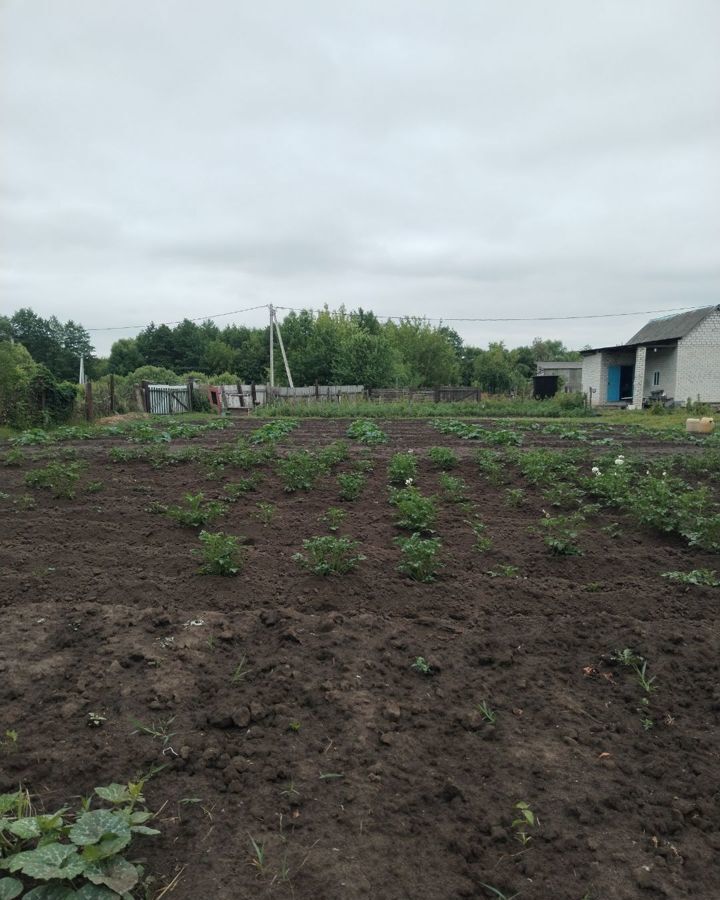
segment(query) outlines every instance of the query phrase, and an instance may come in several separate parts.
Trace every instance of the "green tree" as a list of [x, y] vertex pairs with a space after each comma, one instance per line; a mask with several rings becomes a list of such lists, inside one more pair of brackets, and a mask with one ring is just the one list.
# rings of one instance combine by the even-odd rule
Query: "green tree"
[[210, 374], [217, 374], [223, 372], [234, 372], [237, 368], [238, 353], [230, 345], [219, 339], [210, 339], [205, 344], [203, 354], [203, 362], [202, 366], [203, 370]]
[[121, 338], [113, 343], [110, 353], [108, 364], [108, 371], [117, 375], [123, 376], [128, 374], [146, 363], [146, 361], [139, 349], [136, 340], [132, 338]]

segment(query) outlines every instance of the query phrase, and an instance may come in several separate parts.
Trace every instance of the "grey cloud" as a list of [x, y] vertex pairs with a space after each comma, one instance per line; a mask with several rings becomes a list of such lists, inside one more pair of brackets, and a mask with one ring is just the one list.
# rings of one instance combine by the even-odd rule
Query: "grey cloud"
[[[716, 303], [720, 290], [720, 119], [720, 6], [712, 0], [505, 2], [458, 0], [450, 4], [400, 0], [354, 4], [183, 0], [150, 4], [137, 0], [7, 0], [0, 8], [0, 284], [4, 312], [22, 305], [94, 326], [168, 320], [265, 302], [289, 305], [363, 305], [382, 313], [470, 316], [614, 312]], [[621, 340], [643, 322], [639, 319], [457, 326], [467, 341], [522, 343], [540, 332], [575, 345]], [[97, 334], [98, 349], [106, 351], [118, 332]]]

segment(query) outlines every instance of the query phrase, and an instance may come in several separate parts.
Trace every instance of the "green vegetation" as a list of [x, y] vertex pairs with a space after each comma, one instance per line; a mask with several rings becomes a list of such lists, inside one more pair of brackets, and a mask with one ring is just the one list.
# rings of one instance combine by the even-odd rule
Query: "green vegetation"
[[512, 821], [511, 826], [514, 830], [514, 836], [524, 847], [531, 841], [531, 837], [528, 833], [528, 829], [536, 826], [536, 818], [527, 801], [518, 801], [513, 808], [517, 811], [516, 818]]
[[552, 553], [556, 555], [573, 556], [578, 556], [584, 553], [577, 544], [584, 518], [577, 513], [573, 515], [552, 517], [548, 516], [541, 520], [540, 527], [544, 532], [544, 541]]
[[427, 454], [429, 459], [434, 468], [447, 471], [457, 467], [459, 460], [457, 455], [452, 449], [440, 446], [429, 448]]
[[[143, 792], [145, 781], [114, 784], [94, 789], [94, 796], [83, 799], [77, 808], [66, 805], [51, 813], [42, 814], [32, 809], [29, 793], [22, 790], [0, 796], [2, 831], [0, 838], [0, 867], [9, 874], [0, 879], [0, 898], [11, 900], [21, 895], [28, 900], [76, 898], [80, 900], [96, 900], [116, 898], [131, 898], [143, 874], [143, 867], [127, 859], [127, 852], [136, 836], [153, 836], [161, 833], [147, 824], [154, 816], [146, 807]], [[99, 799], [103, 805], [92, 808]]]
[[362, 443], [368, 445], [376, 445], [386, 443], [388, 439], [387, 434], [380, 429], [371, 421], [367, 419], [357, 419], [349, 425], [346, 432], [349, 437]]
[[688, 585], [717, 587], [720, 586], [720, 581], [715, 570], [703, 569], [695, 569], [688, 572], [683, 572], [675, 571], [662, 573], [661, 577], [677, 583]]
[[466, 482], [460, 477], [451, 475], [444, 472], [440, 474], [439, 483], [445, 499], [454, 504], [461, 504], [467, 501], [469, 488]]
[[199, 571], [203, 574], [225, 576], [234, 576], [239, 573], [244, 563], [244, 549], [240, 545], [237, 537], [222, 532], [212, 533], [201, 531], [199, 537], [202, 547], [192, 552], [204, 562]]
[[170, 518], [182, 525], [188, 527], [201, 527], [210, 523], [226, 512], [227, 508], [225, 504], [219, 501], [205, 501], [203, 492], [194, 495], [189, 493], [185, 495], [183, 505], [171, 506], [166, 509], [165, 514]]
[[417, 657], [411, 665], [411, 668], [423, 675], [428, 676], [434, 674], [433, 670], [432, 668], [424, 657]]
[[397, 509], [398, 516], [396, 522], [398, 527], [415, 532], [428, 532], [433, 530], [437, 517], [437, 507], [435, 498], [423, 495], [413, 484], [409, 486], [392, 492], [390, 501]]
[[54, 462], [42, 468], [35, 469], [25, 475], [25, 484], [31, 487], [38, 487], [50, 490], [55, 498], [71, 499], [75, 497], [77, 483], [86, 464], [80, 462], [68, 463]]
[[353, 570], [365, 557], [354, 552], [359, 543], [348, 538], [331, 536], [319, 536], [303, 541], [303, 547], [307, 554], [299, 553], [294, 554], [292, 558], [314, 574], [324, 576], [345, 574]]
[[401, 452], [393, 455], [388, 464], [388, 479], [391, 484], [400, 485], [409, 485], [414, 481], [417, 475], [417, 460], [414, 454], [410, 452]]
[[440, 539], [436, 538], [428, 539], [422, 537], [418, 532], [407, 538], [396, 538], [395, 543], [400, 547], [401, 557], [398, 567], [398, 571], [416, 581], [425, 582], [430, 582], [434, 580], [442, 567], [438, 558], [441, 547]]
[[274, 443], [280, 440], [296, 428], [298, 427], [298, 423], [292, 420], [284, 419], [267, 423], [251, 432], [250, 441], [253, 444]]
[[339, 529], [346, 516], [346, 511], [340, 508], [334, 507], [330, 507], [321, 518], [321, 520], [327, 527], [330, 531], [335, 532]]
[[356, 500], [362, 492], [366, 483], [366, 477], [362, 474], [358, 472], [352, 473], [338, 474], [337, 479], [340, 489], [340, 499], [349, 502]]

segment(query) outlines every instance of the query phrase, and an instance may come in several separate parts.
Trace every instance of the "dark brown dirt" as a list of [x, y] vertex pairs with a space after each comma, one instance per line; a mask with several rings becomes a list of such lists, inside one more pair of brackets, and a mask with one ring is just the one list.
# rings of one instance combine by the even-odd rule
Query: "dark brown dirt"
[[[392, 442], [369, 451], [377, 466], [360, 501], [340, 505], [334, 476], [307, 493], [287, 495], [269, 465], [259, 491], [233, 505], [216, 527], [249, 538], [247, 567], [237, 579], [196, 575], [197, 534], [145, 509], [152, 501], [175, 503], [189, 490], [220, 496], [223, 483], [247, 474], [236, 470], [209, 482], [194, 464], [154, 470], [144, 462], [110, 463], [106, 452], [122, 438], [73, 445], [90, 466], [82, 482], [103, 481], [105, 490], [62, 501], [36, 490], [37, 509], [18, 509], [27, 467], [1, 469], [1, 559], [0, 733], [11, 727], [20, 734], [16, 748], [0, 753], [0, 792], [25, 784], [48, 810], [102, 785], [167, 765], [146, 786], [162, 835], [139, 846], [159, 890], [181, 873], [168, 899], [251, 898], [434, 900], [496, 896], [483, 883], [526, 900], [619, 900], [720, 897], [718, 589], [676, 586], [659, 577], [662, 571], [720, 567], [716, 557], [689, 550], [677, 540], [635, 530], [616, 515], [600, 513], [582, 537], [583, 557], [552, 557], [531, 527], [542, 517], [543, 497], [511, 472], [508, 485], [493, 486], [479, 476], [470, 443], [443, 436], [420, 421], [381, 422]], [[444, 502], [438, 526], [445, 568], [435, 584], [415, 584], [398, 574], [392, 509], [387, 502], [385, 462], [391, 451], [441, 444], [454, 447], [463, 457], [459, 470], [494, 542], [491, 550], [477, 554], [462, 510]], [[366, 559], [351, 576], [324, 579], [303, 573], [291, 558], [306, 538], [324, 532], [317, 518], [333, 504], [348, 509], [342, 532], [361, 541]], [[658, 688], [650, 701], [654, 728], [642, 730], [639, 688], [631, 675], [608, 660], [613, 649], [630, 646], [647, 659]], [[343, 436], [347, 421], [306, 421], [279, 446], [317, 446]], [[514, 803], [527, 800], [539, 821], [526, 848], [513, 838]], [[168, 745], [135, 731], [134, 721], [159, 723], [173, 718]], [[637, 437], [623, 439], [625, 448], [658, 453], [678, 447]], [[203, 439], [205, 447], [224, 443], [259, 423], [242, 421], [230, 431]], [[264, 527], [251, 515], [258, 501], [278, 504], [275, 520]], [[438, 491], [438, 476], [419, 453], [422, 489]], [[518, 566], [520, 578], [489, 577], [488, 570], [507, 564]], [[525, 487], [525, 506], [507, 506], [506, 488]], [[265, 848], [265, 870], [252, 866], [251, 837]], [[484, 723], [476, 708], [483, 699], [498, 713], [495, 725]], [[418, 655], [430, 661], [435, 675], [423, 677], [410, 667]], [[573, 443], [532, 433], [532, 444], [568, 447]], [[624, 534], [614, 540], [599, 528], [619, 520]], [[107, 717], [101, 729], [86, 727], [90, 710]], [[235, 682], [232, 676], [243, 658], [249, 673]]]

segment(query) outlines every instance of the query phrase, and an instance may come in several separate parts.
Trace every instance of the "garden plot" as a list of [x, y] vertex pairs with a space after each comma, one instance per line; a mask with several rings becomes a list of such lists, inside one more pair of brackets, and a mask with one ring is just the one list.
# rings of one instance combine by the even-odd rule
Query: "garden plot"
[[[0, 876], [16, 880], [27, 897], [35, 884], [73, 885], [63, 896], [201, 898], [444, 898], [511, 897], [564, 900], [718, 896], [720, 819], [716, 801], [719, 676], [718, 443], [587, 425], [392, 420], [357, 423], [335, 420], [197, 426], [128, 426], [112, 431], [67, 429], [52, 442], [39, 432], [1, 448], [2, 632], [0, 639], [0, 793], [26, 788], [37, 813], [67, 809], [62, 825], [43, 823], [72, 877], [24, 859]], [[2, 854], [32, 853], [40, 841], [20, 800], [3, 815], [25, 823], [3, 833]], [[80, 802], [97, 788], [90, 822]]]

